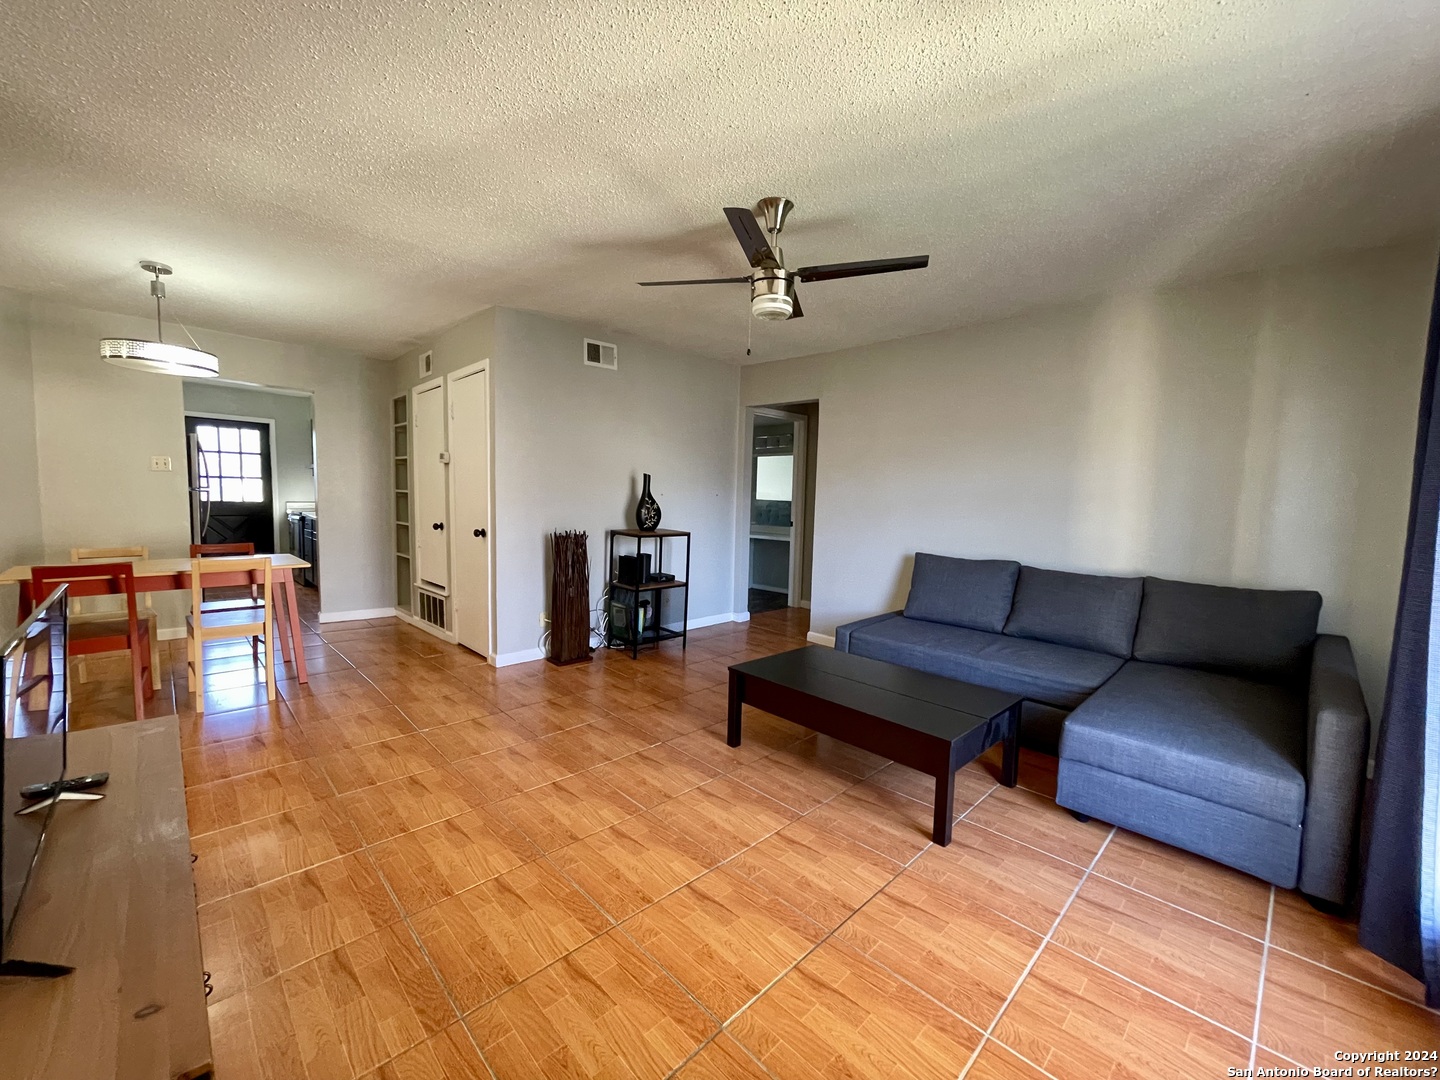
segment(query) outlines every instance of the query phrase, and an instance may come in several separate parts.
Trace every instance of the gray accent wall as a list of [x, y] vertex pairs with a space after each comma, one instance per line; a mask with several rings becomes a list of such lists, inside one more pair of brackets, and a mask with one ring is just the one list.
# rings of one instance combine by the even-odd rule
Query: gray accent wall
[[[30, 345], [27, 297], [10, 290], [0, 289], [0, 568], [40, 559], [43, 549], [37, 457], [34, 394]], [[14, 586], [0, 587], [0, 633], [15, 625], [17, 597]]]
[[[694, 532], [690, 619], [724, 619], [747, 606], [731, 607], [736, 511], [738, 432], [735, 418], [740, 376], [736, 364], [691, 355], [630, 336], [537, 313], [491, 307], [408, 351], [392, 363], [391, 394], [398, 395], [427, 380], [418, 373], [418, 355], [432, 351], [432, 379], [486, 359], [490, 361], [494, 490], [492, 527], [496, 633], [493, 651], [501, 663], [538, 657], [549, 601], [549, 533], [580, 528], [589, 534], [592, 606], [599, 604], [605, 580], [605, 540], [608, 529], [631, 528], [643, 472], [652, 473], [652, 492], [663, 507], [662, 526]], [[591, 369], [581, 362], [586, 337], [618, 345], [618, 370]]]
[[[838, 623], [903, 606], [915, 550], [978, 558], [1011, 558], [1042, 566], [1103, 573], [1143, 573], [1221, 584], [1316, 589], [1325, 596], [1321, 630], [1351, 636], [1372, 712], [1381, 705], [1405, 534], [1419, 384], [1436, 261], [1436, 243], [1418, 242], [1333, 257], [1294, 267], [1124, 295], [926, 336], [743, 368], [741, 406], [818, 399], [824, 420], [818, 432], [812, 615], [814, 632], [830, 635]], [[825, 317], [819, 296], [807, 300], [807, 317]]]
[[[67, 559], [71, 547], [146, 544], [156, 557], [185, 555], [190, 539], [186, 488], [183, 380], [173, 377], [132, 371], [105, 364], [97, 357], [100, 336], [150, 337], [154, 332], [153, 320], [30, 300], [28, 316], [43, 553], [46, 558]], [[313, 395], [325, 574], [321, 600], [323, 614], [393, 607], [393, 593], [388, 540], [388, 367], [347, 351], [269, 341], [191, 327], [201, 345], [216, 352], [226, 379], [266, 386], [310, 391]], [[183, 628], [184, 599], [156, 597], [164, 632]], [[171, 456], [173, 472], [150, 472], [151, 455]]]
[[[693, 532], [690, 619], [726, 617], [747, 605], [731, 606], [736, 486], [738, 366], [534, 313], [501, 308], [496, 313], [494, 404], [498, 654], [538, 648], [540, 613], [548, 609], [548, 533], [578, 528], [589, 532], [592, 603], [599, 600], [604, 578], [605, 532], [611, 528], [634, 528], [633, 512], [644, 472], [652, 473], [652, 492], [663, 510], [662, 526]], [[582, 341], [587, 336], [618, 345], [618, 371], [588, 368], [582, 365]]]

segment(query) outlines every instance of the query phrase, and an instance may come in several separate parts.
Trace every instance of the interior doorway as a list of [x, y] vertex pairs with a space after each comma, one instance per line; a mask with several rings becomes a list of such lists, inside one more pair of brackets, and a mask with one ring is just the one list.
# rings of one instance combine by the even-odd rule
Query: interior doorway
[[748, 610], [753, 613], [809, 606], [813, 535], [814, 442], [818, 421], [818, 402], [751, 407], [748, 426], [750, 433], [748, 568]]
[[309, 392], [214, 380], [186, 380], [183, 389], [192, 543], [252, 543], [257, 553], [289, 553], [304, 559], [311, 565], [296, 572], [297, 583], [303, 586], [299, 599], [302, 609], [319, 609], [320, 559], [313, 401]]

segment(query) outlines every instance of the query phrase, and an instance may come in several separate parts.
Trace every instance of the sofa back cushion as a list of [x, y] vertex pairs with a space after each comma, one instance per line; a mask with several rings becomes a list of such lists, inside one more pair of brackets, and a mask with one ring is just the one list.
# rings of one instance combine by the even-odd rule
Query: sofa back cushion
[[1318, 592], [1243, 589], [1147, 577], [1133, 653], [1136, 660], [1197, 668], [1273, 682], [1289, 681], [1302, 675], [1316, 637], [1322, 598]]
[[916, 553], [911, 588], [904, 611], [906, 617], [996, 633], [1000, 632], [1009, 614], [1020, 564], [1016, 562], [995, 560], [973, 560]]
[[1003, 631], [1008, 635], [1045, 641], [1129, 658], [1143, 593], [1143, 579], [1080, 574], [1025, 566], [1020, 569], [1013, 606]]

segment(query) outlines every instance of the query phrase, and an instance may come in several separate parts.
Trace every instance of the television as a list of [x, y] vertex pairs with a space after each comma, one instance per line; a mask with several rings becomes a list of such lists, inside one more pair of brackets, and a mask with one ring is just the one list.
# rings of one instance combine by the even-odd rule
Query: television
[[0, 755], [0, 973], [24, 974], [32, 964], [10, 955], [13, 930], [28, 882], [39, 859], [56, 800], [35, 797], [37, 791], [53, 793], [60, 790], [66, 768], [68, 617], [67, 586], [61, 585], [9, 636], [0, 652], [0, 702], [3, 706], [3, 751]]

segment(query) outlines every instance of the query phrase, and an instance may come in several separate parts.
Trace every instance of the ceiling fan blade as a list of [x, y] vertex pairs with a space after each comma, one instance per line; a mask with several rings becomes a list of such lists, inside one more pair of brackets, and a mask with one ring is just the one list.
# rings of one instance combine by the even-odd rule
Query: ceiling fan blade
[[713, 279], [695, 279], [639, 282], [638, 285], [647, 287], [652, 286], [699, 285], [730, 283], [750, 283], [750, 277], [737, 277]]
[[798, 293], [792, 293], [792, 301], [793, 303], [792, 312], [789, 318], [791, 320], [803, 317], [804, 313], [799, 298]]
[[752, 211], [746, 208], [726, 207], [724, 211], [751, 266], [758, 268], [763, 267], [774, 268], [779, 266], [779, 262], [769, 245], [764, 232]]
[[886, 273], [925, 268], [928, 264], [928, 255], [870, 260], [803, 267], [794, 272], [799, 281], [807, 282]]

